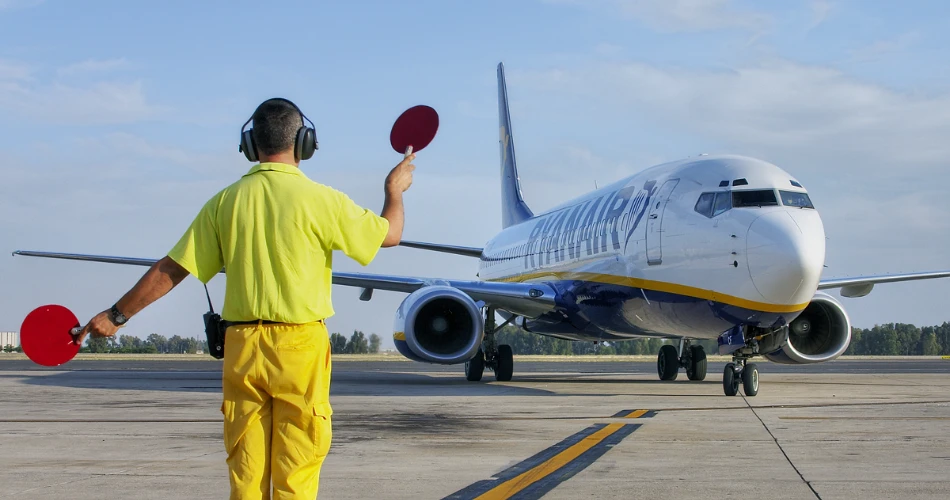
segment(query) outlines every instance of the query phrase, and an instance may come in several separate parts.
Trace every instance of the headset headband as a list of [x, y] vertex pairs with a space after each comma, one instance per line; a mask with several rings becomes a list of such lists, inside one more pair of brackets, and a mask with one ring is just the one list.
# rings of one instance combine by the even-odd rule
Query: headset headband
[[[296, 104], [285, 98], [276, 97], [267, 100], [260, 104], [252, 115], [243, 125], [241, 129], [241, 143], [239, 147], [239, 151], [244, 153], [246, 158], [250, 161], [257, 162], [259, 157], [252, 133], [253, 128], [245, 130], [252, 121], [254, 117], [263, 105], [275, 101], [279, 101], [284, 102], [292, 106], [300, 115], [302, 119], [303, 125], [299, 128], [294, 141], [294, 147], [295, 157], [297, 161], [305, 160], [311, 158], [314, 153], [318, 148], [318, 144], [315, 133], [315, 125], [302, 111]], [[306, 127], [306, 123], [310, 123], [310, 127]]]

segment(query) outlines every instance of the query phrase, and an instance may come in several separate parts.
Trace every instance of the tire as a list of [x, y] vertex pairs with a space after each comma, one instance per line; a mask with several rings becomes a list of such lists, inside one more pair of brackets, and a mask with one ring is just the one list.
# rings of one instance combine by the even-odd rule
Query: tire
[[679, 357], [676, 347], [669, 345], [663, 345], [660, 350], [658, 355], [657, 368], [660, 380], [671, 381], [676, 379], [679, 371]]
[[498, 347], [497, 366], [495, 370], [495, 377], [497, 381], [504, 382], [510, 381], [512, 379], [513, 371], [513, 355], [511, 347], [508, 345], [499, 345]]
[[484, 372], [484, 353], [480, 348], [474, 357], [465, 363], [465, 374], [468, 381], [476, 382], [481, 380]]
[[707, 372], [707, 361], [705, 352], [702, 345], [690, 346], [690, 361], [687, 366], [686, 372], [689, 380], [696, 381], [701, 381], [705, 379]]
[[735, 370], [735, 366], [733, 363], [729, 363], [724, 367], [723, 378], [723, 385], [725, 396], [734, 396], [738, 394], [739, 380], [736, 376]]
[[756, 364], [752, 363], [746, 365], [742, 373], [742, 379], [743, 391], [747, 397], [751, 397], [757, 395], [759, 384], [759, 376]]

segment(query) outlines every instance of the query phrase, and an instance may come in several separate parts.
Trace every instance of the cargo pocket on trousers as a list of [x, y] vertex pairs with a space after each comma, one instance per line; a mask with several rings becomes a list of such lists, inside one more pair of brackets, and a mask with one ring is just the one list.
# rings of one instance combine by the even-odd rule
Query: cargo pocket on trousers
[[329, 403], [318, 403], [312, 406], [313, 422], [311, 433], [314, 445], [314, 459], [323, 459], [328, 454], [332, 439], [332, 424], [331, 420], [332, 410]]

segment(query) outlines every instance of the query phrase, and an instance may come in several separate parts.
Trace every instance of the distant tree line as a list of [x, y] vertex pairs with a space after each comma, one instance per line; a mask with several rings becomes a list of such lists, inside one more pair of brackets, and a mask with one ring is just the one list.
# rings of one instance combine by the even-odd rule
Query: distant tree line
[[367, 338], [363, 332], [358, 330], [353, 333], [349, 339], [339, 333], [332, 333], [330, 336], [331, 349], [333, 354], [374, 354], [379, 353], [381, 344], [381, 338], [377, 334], [373, 333]]
[[[105, 338], [95, 338], [89, 337], [79, 352], [92, 353], [140, 353], [163, 354], [167, 353], [182, 354], [194, 354], [199, 351], [208, 352], [206, 339], [184, 338], [177, 335], [168, 338], [154, 332], [144, 339], [129, 335]], [[355, 331], [349, 339], [338, 333], [330, 334], [331, 351], [336, 354], [356, 354], [379, 353], [382, 339], [374, 333], [367, 338], [362, 331]]]
[[178, 335], [168, 338], [154, 332], [144, 339], [129, 335], [122, 335], [104, 338], [96, 338], [88, 337], [85, 345], [81, 348], [79, 352], [92, 353], [146, 353], [153, 354], [157, 353], [194, 354], [200, 351], [207, 352], [207, 343], [205, 339], [185, 338]]
[[[845, 355], [950, 355], [950, 321], [938, 326], [919, 328], [910, 324], [894, 323], [876, 326], [870, 329], [852, 328], [852, 342]], [[514, 354], [543, 355], [656, 355], [663, 344], [670, 342], [659, 339], [636, 339], [605, 343], [601, 343], [564, 340], [526, 332], [514, 326], [506, 326], [498, 334], [497, 343], [511, 345]], [[702, 340], [693, 344], [703, 345], [708, 355], [719, 352], [716, 340]]]
[[875, 326], [870, 329], [852, 329], [852, 342], [845, 354], [850, 355], [950, 355], [950, 322], [944, 322], [943, 325], [919, 328], [911, 324], [893, 323]]

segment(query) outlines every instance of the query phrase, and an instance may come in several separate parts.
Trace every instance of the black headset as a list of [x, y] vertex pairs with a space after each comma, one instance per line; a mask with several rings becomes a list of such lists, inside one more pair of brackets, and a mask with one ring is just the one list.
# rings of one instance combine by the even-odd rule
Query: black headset
[[[295, 108], [303, 120], [310, 123], [310, 127], [302, 126], [298, 129], [294, 145], [294, 149], [295, 159], [298, 161], [310, 159], [318, 148], [318, 144], [313, 123], [293, 102], [283, 98], [273, 98], [265, 101], [258, 108], [269, 102], [276, 101], [286, 102]], [[241, 132], [241, 142], [238, 151], [243, 152], [248, 161], [257, 162], [259, 158], [256, 146], [253, 139], [252, 132], [253, 128], [245, 129], [249, 125], [253, 119], [253, 115], [245, 123], [242, 127]]]

